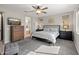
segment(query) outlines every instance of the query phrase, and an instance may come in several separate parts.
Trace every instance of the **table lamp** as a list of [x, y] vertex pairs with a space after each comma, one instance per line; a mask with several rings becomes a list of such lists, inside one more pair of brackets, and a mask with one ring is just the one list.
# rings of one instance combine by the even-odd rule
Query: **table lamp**
[[65, 30], [65, 31], [70, 27], [67, 25], [63, 25], [63, 27]]

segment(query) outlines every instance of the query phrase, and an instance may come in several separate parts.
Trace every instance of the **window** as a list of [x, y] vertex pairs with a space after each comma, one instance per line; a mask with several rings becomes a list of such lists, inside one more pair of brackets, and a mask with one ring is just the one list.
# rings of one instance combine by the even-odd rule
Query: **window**
[[79, 11], [77, 11], [76, 14], [76, 33], [79, 34]]

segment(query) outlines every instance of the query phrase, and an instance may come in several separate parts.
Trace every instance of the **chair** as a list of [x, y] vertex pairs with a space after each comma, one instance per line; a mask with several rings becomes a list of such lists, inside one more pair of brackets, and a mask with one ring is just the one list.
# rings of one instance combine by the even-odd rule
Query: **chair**
[[5, 46], [5, 55], [17, 55], [19, 51], [19, 48], [18, 43], [7, 43]]

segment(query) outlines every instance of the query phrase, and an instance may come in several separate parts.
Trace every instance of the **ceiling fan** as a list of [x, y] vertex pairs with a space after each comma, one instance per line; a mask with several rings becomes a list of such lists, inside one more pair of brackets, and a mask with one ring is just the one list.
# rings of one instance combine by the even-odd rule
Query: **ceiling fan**
[[46, 14], [48, 12], [44, 11], [49, 8], [48, 7], [38, 6], [40, 5], [31, 6], [34, 8], [34, 10], [28, 11], [23, 11], [26, 12], [36, 12], [36, 14], [41, 14], [42, 13]]

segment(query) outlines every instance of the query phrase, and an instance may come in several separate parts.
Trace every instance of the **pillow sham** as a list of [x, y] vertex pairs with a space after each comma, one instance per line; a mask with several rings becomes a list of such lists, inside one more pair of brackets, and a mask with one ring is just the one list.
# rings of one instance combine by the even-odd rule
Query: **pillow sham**
[[58, 31], [58, 28], [50, 28], [49, 32], [50, 31], [54, 31], [52, 32], [57, 31]]
[[50, 31], [49, 28], [44, 28], [44, 31]]

